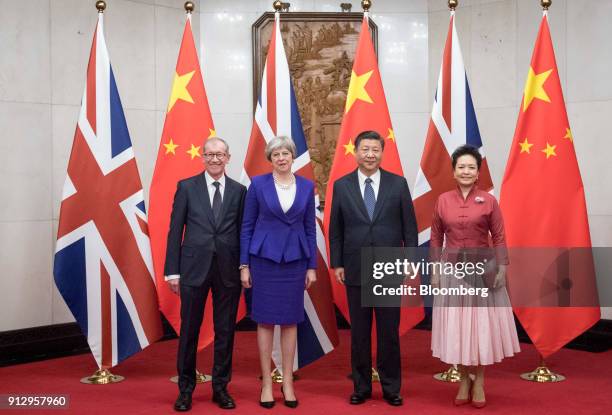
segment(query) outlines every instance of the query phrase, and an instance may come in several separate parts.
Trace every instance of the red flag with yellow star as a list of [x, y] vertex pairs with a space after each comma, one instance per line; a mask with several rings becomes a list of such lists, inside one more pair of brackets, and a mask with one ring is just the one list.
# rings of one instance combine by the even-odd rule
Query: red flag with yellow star
[[[564, 247], [591, 248], [591, 243], [584, 191], [565, 105], [546, 13], [545, 11], [541, 24], [533, 53], [512, 145], [506, 168], [501, 190], [500, 203], [504, 218], [508, 247]], [[550, 356], [600, 319], [600, 307], [585, 307], [535, 308], [515, 307], [514, 311], [542, 357]], [[594, 281], [579, 281], [580, 285], [594, 285]], [[594, 273], [582, 273], [589, 279]], [[508, 277], [511, 284], [512, 276], [510, 267]]]
[[[202, 156], [204, 140], [215, 135], [211, 113], [209, 107], [192, 32], [190, 15], [188, 15], [184, 31], [162, 134], [150, 190], [149, 227], [152, 252], [160, 309], [178, 334], [180, 327], [180, 297], [171, 292], [164, 278], [164, 267], [168, 229], [174, 196], [179, 180], [201, 173], [204, 168]], [[214, 336], [212, 320], [212, 307], [206, 307], [205, 316], [201, 328], [198, 349], [200, 350], [210, 343]]]
[[[333, 187], [336, 180], [356, 169], [354, 138], [360, 133], [367, 130], [375, 131], [387, 139], [385, 146], [381, 167], [389, 172], [404, 176], [389, 113], [376, 57], [369, 30], [367, 13], [365, 13], [359, 38], [346, 100], [345, 109], [326, 192], [324, 219], [325, 234], [329, 236], [329, 226], [333, 192]], [[403, 334], [423, 319], [424, 315], [422, 308], [403, 307], [399, 334]], [[344, 287], [337, 283], [332, 271], [334, 301], [346, 319], [349, 320], [348, 304]]]

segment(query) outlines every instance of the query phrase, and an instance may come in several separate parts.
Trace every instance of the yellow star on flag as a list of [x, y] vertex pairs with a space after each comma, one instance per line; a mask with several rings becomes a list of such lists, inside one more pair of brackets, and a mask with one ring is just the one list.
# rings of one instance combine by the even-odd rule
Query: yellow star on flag
[[351, 77], [347, 94], [347, 99], [346, 103], [345, 112], [346, 114], [351, 109], [353, 105], [358, 99], [364, 101], [368, 103], [373, 103], [372, 99], [367, 92], [365, 88], [366, 85], [373, 73], [373, 70], [372, 70], [361, 75], [357, 75], [353, 70]]
[[175, 73], [170, 99], [168, 107], [167, 112], [170, 112], [175, 104], [178, 100], [182, 100], [193, 104], [194, 102], [192, 97], [187, 89], [187, 87], [193, 76], [196, 71], [192, 71], [183, 75], [178, 75], [178, 73]]
[[389, 128], [388, 127], [389, 135], [385, 138], [387, 138], [395, 142], [395, 137], [393, 129]]
[[174, 144], [172, 139], [168, 142], [169, 143], [163, 144], [166, 149], [165, 155], [166, 153], [166, 155], [172, 153], [170, 154], [176, 155], [175, 151], [178, 146], [179, 148], [179, 145]]
[[546, 149], [541, 150], [542, 152], [546, 154], [546, 158], [548, 159], [552, 156], [557, 156], [556, 152], [555, 154], [556, 145], [552, 146], [547, 142], [547, 146]]
[[524, 142], [520, 143], [519, 144], [521, 148], [520, 154], [524, 153], [525, 152], [529, 154], [530, 154], [530, 150], [531, 148], [534, 144], [529, 143], [527, 138], [525, 138]]
[[345, 155], [351, 154], [355, 155], [355, 147], [353, 143], [352, 144], [352, 139], [350, 139], [348, 144], [343, 145], [343, 146], [345, 149]]
[[192, 160], [196, 157], [201, 157], [200, 150], [200, 146], [197, 146], [197, 147], [192, 144], [191, 145], [191, 149], [186, 152], [191, 156], [191, 160]]
[[538, 74], [535, 73], [532, 67], [530, 66], [527, 80], [525, 85], [524, 92], [523, 112], [526, 111], [534, 99], [539, 99], [549, 103], [551, 102], [549, 97], [543, 87], [544, 84], [552, 72], [552, 69]]
[[566, 135], [562, 138], [566, 138], [570, 140], [570, 142], [573, 142], [573, 135], [570, 129], [571, 128], [566, 128]]
[[216, 130], [211, 128], [209, 128], [209, 130], [210, 134], [209, 134], [208, 138], [216, 137]]

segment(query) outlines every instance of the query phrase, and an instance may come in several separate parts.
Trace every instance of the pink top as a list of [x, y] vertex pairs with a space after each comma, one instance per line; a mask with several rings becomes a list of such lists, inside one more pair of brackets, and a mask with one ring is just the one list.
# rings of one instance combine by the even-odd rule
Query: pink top
[[[430, 248], [442, 248], [446, 236], [446, 248], [474, 248], [491, 246], [489, 238], [489, 233], [491, 236], [492, 246], [500, 248], [495, 250], [498, 264], [508, 264], [503, 218], [498, 203], [494, 196], [473, 186], [465, 200], [459, 188], [441, 194], [436, 202], [431, 229]], [[438, 250], [433, 249], [432, 256], [439, 257]]]

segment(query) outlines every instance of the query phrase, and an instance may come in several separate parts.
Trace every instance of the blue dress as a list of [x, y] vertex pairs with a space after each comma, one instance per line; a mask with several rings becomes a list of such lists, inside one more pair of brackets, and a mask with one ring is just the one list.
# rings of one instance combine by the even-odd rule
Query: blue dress
[[283, 213], [272, 175], [267, 174], [253, 178], [246, 197], [241, 234], [241, 251], [240, 264], [249, 264], [252, 278], [252, 301], [251, 318], [258, 323], [288, 325], [296, 324], [304, 320], [304, 299], [305, 277], [307, 269], [316, 269], [317, 263], [315, 210], [314, 201], [314, 183], [302, 177], [296, 175], [296, 196], [290, 209]]

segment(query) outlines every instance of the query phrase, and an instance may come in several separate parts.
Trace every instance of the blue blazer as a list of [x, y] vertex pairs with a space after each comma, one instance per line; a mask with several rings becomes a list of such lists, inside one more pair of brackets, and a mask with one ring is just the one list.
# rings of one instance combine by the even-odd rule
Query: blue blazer
[[314, 190], [314, 183], [296, 174], [296, 195], [293, 205], [286, 213], [282, 210], [275, 186], [272, 173], [253, 177], [246, 196], [240, 240], [240, 264], [249, 264], [249, 256], [254, 255], [280, 263], [284, 260], [286, 262], [302, 259], [308, 259], [308, 269], [317, 269], [317, 256]]

